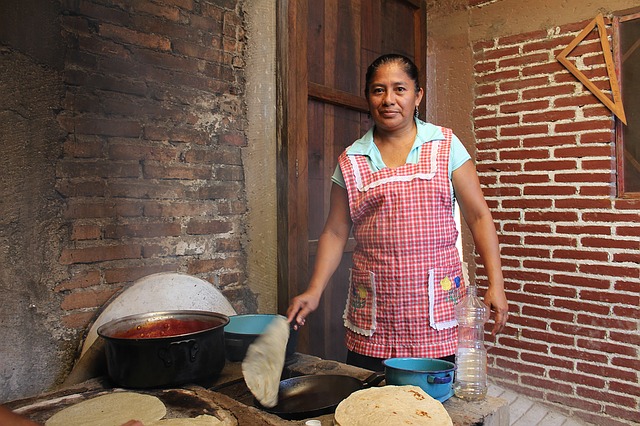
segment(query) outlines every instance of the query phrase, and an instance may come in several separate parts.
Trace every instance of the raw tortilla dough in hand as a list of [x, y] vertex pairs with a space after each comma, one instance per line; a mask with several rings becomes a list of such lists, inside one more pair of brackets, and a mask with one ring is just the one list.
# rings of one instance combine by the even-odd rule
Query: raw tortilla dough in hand
[[280, 379], [284, 365], [286, 348], [289, 337], [290, 327], [286, 319], [281, 316], [276, 316], [261, 335], [249, 347], [242, 363], [242, 370], [245, 381], [249, 389], [259, 402], [265, 407], [271, 408], [277, 405]]

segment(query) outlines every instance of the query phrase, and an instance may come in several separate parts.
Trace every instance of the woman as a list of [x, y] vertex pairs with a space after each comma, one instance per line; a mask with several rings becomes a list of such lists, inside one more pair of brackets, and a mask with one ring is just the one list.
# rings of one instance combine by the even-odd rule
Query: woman
[[300, 327], [309, 314], [317, 308], [324, 289], [340, 262], [345, 245], [352, 229], [356, 241], [348, 300], [343, 317], [346, 329], [347, 363], [376, 371], [382, 369], [382, 360], [392, 357], [424, 357], [454, 360], [457, 343], [457, 330], [453, 307], [464, 294], [465, 284], [462, 279], [461, 264], [456, 246], [457, 233], [454, 217], [454, 201], [457, 200], [488, 274], [488, 289], [483, 300], [496, 314], [492, 334], [500, 333], [506, 323], [508, 312], [500, 261], [498, 240], [491, 215], [484, 199], [473, 163], [460, 141], [447, 129], [420, 121], [415, 117], [423, 95], [418, 80], [418, 71], [414, 63], [404, 56], [391, 54], [377, 58], [367, 69], [365, 93], [374, 127], [342, 153], [332, 180], [329, 214], [319, 240], [317, 257], [308, 289], [292, 300], [287, 313], [289, 321]]

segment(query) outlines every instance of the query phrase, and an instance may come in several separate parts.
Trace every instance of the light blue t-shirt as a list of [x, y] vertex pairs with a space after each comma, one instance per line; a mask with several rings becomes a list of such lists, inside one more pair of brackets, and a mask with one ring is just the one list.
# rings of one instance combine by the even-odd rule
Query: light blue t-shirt
[[[355, 141], [351, 146], [347, 148], [347, 154], [351, 154], [364, 155], [373, 172], [375, 172], [387, 167], [382, 160], [381, 154], [373, 140], [373, 126], [363, 137]], [[413, 146], [407, 157], [406, 163], [414, 164], [418, 163], [421, 146], [426, 142], [438, 139], [445, 139], [439, 126], [416, 119], [417, 133]], [[454, 135], [452, 135], [451, 147], [448, 168], [449, 181], [451, 182], [452, 176], [452, 172], [461, 166], [471, 158], [461, 141]], [[338, 164], [332, 176], [332, 182], [346, 189], [346, 186], [342, 172]], [[454, 198], [453, 187], [451, 184], [452, 198]]]

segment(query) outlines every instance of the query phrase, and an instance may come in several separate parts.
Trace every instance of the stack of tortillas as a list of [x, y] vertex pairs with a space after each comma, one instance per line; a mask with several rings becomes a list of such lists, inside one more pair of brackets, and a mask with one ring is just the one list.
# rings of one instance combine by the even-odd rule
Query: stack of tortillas
[[341, 426], [370, 426], [378, 424], [403, 425], [453, 426], [453, 423], [449, 415], [441, 403], [430, 396], [418, 386], [389, 386], [375, 387], [357, 391], [353, 393], [338, 405], [335, 412], [335, 424]]
[[204, 426], [233, 425], [234, 423], [226, 420], [222, 421], [215, 416], [203, 414], [194, 418], [173, 418], [163, 419], [167, 412], [165, 404], [158, 398], [151, 395], [132, 392], [117, 391], [86, 400], [68, 407], [56, 413], [45, 422], [45, 426], [119, 426], [131, 420], [138, 420], [146, 426]]
[[284, 365], [286, 348], [289, 337], [290, 328], [286, 318], [277, 315], [269, 324], [264, 331], [249, 347], [242, 363], [242, 372], [248, 388], [260, 403], [265, 407], [273, 407], [277, 405], [280, 380]]

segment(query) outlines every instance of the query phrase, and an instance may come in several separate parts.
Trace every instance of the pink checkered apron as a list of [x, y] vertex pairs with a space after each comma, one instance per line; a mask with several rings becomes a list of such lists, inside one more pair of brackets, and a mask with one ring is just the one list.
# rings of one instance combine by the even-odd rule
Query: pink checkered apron
[[380, 358], [401, 357], [440, 357], [455, 354], [457, 342], [457, 330], [453, 307], [464, 294], [460, 259], [456, 246], [457, 232], [454, 219], [448, 168], [452, 133], [450, 129], [442, 128], [444, 139], [426, 142], [422, 145], [418, 163], [372, 172], [364, 156], [341, 154], [339, 162], [346, 184], [356, 246], [353, 257], [349, 293], [343, 317], [346, 329], [346, 344], [348, 349], [363, 355]]

